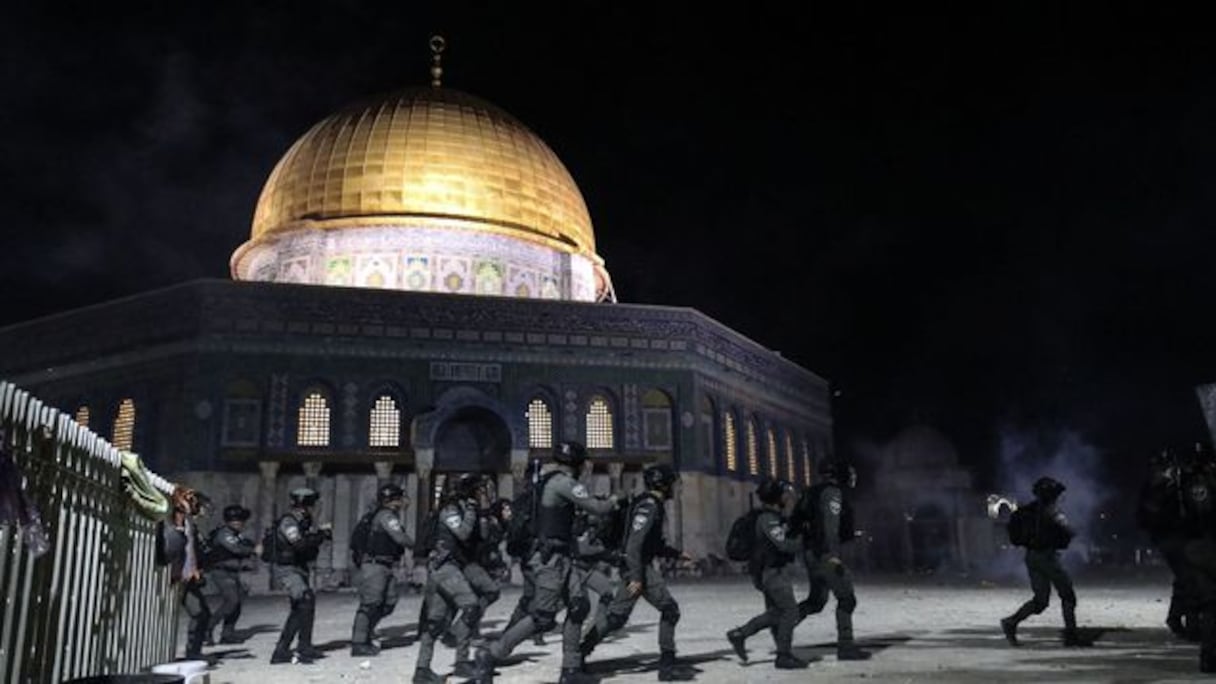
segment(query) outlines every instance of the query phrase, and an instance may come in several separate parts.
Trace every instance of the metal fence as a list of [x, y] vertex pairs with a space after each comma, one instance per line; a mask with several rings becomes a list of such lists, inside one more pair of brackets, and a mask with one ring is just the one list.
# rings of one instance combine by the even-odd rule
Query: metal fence
[[[153, 664], [171, 661], [174, 656], [179, 605], [166, 568], [154, 563], [155, 523], [138, 513], [122, 487], [119, 451], [66, 415], [7, 382], [0, 382], [0, 419], [25, 490], [40, 513], [50, 543], [48, 551], [36, 558], [28, 550], [17, 527], [0, 523], [0, 680], [5, 683], [56, 682], [92, 675], [137, 673]], [[168, 495], [172, 486], [161, 477], [152, 476], [153, 485]]]

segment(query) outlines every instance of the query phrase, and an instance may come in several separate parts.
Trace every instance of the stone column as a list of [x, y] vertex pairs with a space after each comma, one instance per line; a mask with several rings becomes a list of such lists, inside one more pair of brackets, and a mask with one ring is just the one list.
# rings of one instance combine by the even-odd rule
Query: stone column
[[[433, 462], [433, 449], [418, 449], [416, 453], [416, 482], [414, 511], [415, 529], [421, 528], [431, 507], [431, 477]], [[418, 564], [413, 567], [413, 582], [422, 584], [426, 582], [427, 576], [425, 564]]]
[[512, 448], [510, 454], [510, 470], [514, 480], [514, 486], [513, 490], [521, 493], [528, 483], [524, 481], [530, 454], [527, 449], [518, 449]]
[[394, 463], [390, 461], [376, 461], [373, 464], [377, 477], [377, 487], [382, 486], [390, 481]]
[[[281, 464], [276, 461], [262, 461], [258, 463], [261, 474], [260, 488], [257, 509], [259, 533], [256, 539], [260, 540], [265, 530], [275, 524], [277, 496], [277, 474]], [[263, 563], [258, 563], [256, 575], [252, 579], [252, 585], [271, 589], [271, 579], [267, 565]]]
[[624, 466], [622, 463], [610, 463], [608, 467], [610, 478], [610, 492], [616, 494], [622, 492], [622, 483], [621, 478]]

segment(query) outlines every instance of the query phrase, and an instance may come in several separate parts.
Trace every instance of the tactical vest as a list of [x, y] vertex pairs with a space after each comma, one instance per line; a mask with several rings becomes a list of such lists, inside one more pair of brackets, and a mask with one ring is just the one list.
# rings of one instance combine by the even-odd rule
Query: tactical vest
[[477, 525], [467, 541], [461, 541], [453, 532], [446, 522], [446, 518], [455, 513], [463, 520], [465, 510], [462, 505], [454, 502], [446, 505], [439, 511], [439, 519], [436, 527], [433, 548], [438, 557], [451, 559], [461, 565], [467, 563], [471, 557], [470, 550], [475, 547], [475, 540], [477, 529]]
[[[319, 552], [319, 547], [308, 550], [295, 550], [283, 535], [282, 527], [284, 522], [288, 517], [295, 519], [290, 513], [280, 518], [276, 526], [275, 551], [273, 555], [275, 564], [284, 565], [301, 565], [315, 560]], [[308, 536], [311, 529], [311, 519], [296, 520], [302, 541]], [[297, 545], [302, 542], [298, 541]]]
[[643, 564], [647, 564], [666, 546], [664, 542], [663, 531], [665, 516], [665, 509], [662, 499], [655, 497], [650, 491], [639, 496], [630, 510], [629, 523], [629, 534], [632, 535], [632, 522], [639, 505], [643, 500], [648, 499], [655, 503], [653, 520], [645, 538], [642, 543], [641, 560]]
[[1052, 510], [1036, 500], [1024, 507], [1032, 511], [1033, 524], [1031, 526], [1027, 548], [1035, 550], [1057, 550], [1066, 548], [1071, 540], [1071, 532], [1056, 521]]
[[555, 497], [556, 501], [551, 505], [545, 505], [544, 492], [560, 483], [563, 477], [572, 479], [566, 472], [549, 478], [544, 484], [540, 494], [540, 504], [537, 525], [537, 537], [543, 541], [556, 541], [566, 544], [568, 548], [574, 541], [574, 505], [562, 497]]
[[[406, 547], [396, 542], [384, 527], [383, 522], [377, 522], [383, 520], [383, 516], [378, 511], [373, 520], [372, 529], [368, 537], [366, 554], [370, 557], [377, 559], [396, 561], [404, 554]], [[382, 508], [381, 511], [388, 511], [395, 517], [396, 513], [386, 508]]]
[[775, 518], [780, 524], [782, 520], [780, 515], [770, 510], [764, 510], [756, 518], [756, 534], [761, 543], [759, 551], [756, 555], [757, 565], [761, 568], [781, 568], [794, 560], [794, 554], [778, 549], [770, 538], [767, 533], [771, 520]]
[[802, 514], [805, 530], [810, 536], [809, 540], [811, 549], [818, 555], [823, 553], [827, 548], [822, 521], [823, 513], [823, 493], [829, 488], [837, 488], [841, 493], [841, 509], [838, 515], [838, 539], [842, 544], [854, 540], [855, 534], [854, 511], [850, 501], [844, 494], [844, 489], [835, 483], [821, 482], [808, 489], [804, 495], [807, 509]]
[[1193, 537], [1209, 532], [1216, 521], [1216, 504], [1213, 500], [1216, 495], [1216, 487], [1209, 476], [1203, 471], [1193, 471], [1189, 470], [1184, 473], [1181, 485], [1181, 491], [1183, 499], [1183, 507], [1185, 514], [1184, 527]]
[[208, 568], [240, 571], [244, 558], [233, 553], [225, 546], [218, 542], [219, 536], [227, 533], [240, 534], [225, 525], [220, 525], [212, 530], [208, 537], [210, 549], [206, 562]]

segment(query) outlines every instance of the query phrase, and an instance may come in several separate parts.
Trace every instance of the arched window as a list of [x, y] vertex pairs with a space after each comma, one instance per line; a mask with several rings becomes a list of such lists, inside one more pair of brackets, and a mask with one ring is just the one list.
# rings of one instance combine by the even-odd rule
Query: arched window
[[812, 467], [809, 442], [804, 438], [802, 442], [803, 479], [804, 485], [809, 487], [812, 482]]
[[369, 446], [395, 448], [400, 446], [401, 421], [401, 414], [396, 402], [392, 396], [385, 394], [377, 397], [370, 414], [369, 437]]
[[297, 446], [328, 447], [330, 440], [330, 410], [326, 394], [321, 389], [314, 389], [306, 392], [298, 410]]
[[725, 450], [725, 461], [726, 469], [731, 472], [736, 471], [738, 466], [737, 459], [737, 434], [734, 416], [732, 412], [728, 411], [723, 415], [723, 438]]
[[671, 430], [672, 416], [671, 403], [667, 395], [661, 391], [653, 389], [646, 392], [642, 397], [643, 417], [643, 429], [644, 448], [651, 450], [663, 450], [670, 449], [672, 445], [672, 437]]
[[586, 429], [587, 447], [595, 449], [614, 449], [614, 437], [612, 423], [612, 414], [607, 400], [599, 396], [595, 396], [590, 400], [586, 416]]
[[760, 474], [757, 429], [754, 420], [749, 420], [747, 424], [747, 444], [748, 474], [755, 476]]
[[88, 428], [90, 419], [90, 408], [86, 405], [82, 405], [75, 411], [75, 421], [80, 427]]
[[787, 430], [784, 434], [784, 447], [785, 459], [787, 467], [787, 480], [792, 484], [798, 484], [796, 469], [796, 461], [794, 453], [792, 437]]
[[112, 445], [118, 449], [128, 451], [132, 450], [136, 416], [136, 409], [133, 399], [128, 398], [122, 400], [118, 409], [113, 428]]
[[548, 403], [539, 396], [530, 401], [526, 415], [528, 430], [529, 447], [540, 449], [553, 449], [553, 415]]
[[780, 477], [779, 456], [774, 429], [770, 427], [767, 431], [766, 435], [767, 447], [767, 452], [769, 456], [769, 474], [774, 479]]

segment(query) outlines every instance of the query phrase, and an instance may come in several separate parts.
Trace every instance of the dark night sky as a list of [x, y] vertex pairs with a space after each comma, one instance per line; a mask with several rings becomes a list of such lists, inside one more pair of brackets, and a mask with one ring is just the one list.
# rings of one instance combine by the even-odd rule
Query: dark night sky
[[818, 10], [731, 4], [728, 11], [658, 9], [657, 4], [575, 3], [583, 9], [524, 13], [473, 5], [443, 13], [418, 3], [292, 2], [250, 9], [251, 3], [157, 3], [114, 16], [117, 5], [8, 9], [1, 23], [0, 195], [5, 211], [5, 249], [0, 253], [1, 325], [200, 277], [227, 277], [230, 252], [245, 239], [261, 184], [288, 145], [314, 123], [350, 100], [427, 81], [429, 33], [446, 34], [445, 84], [486, 98], [520, 118], [552, 146], [585, 193], [603, 255], [622, 301], [691, 306], [830, 379], [837, 388], [837, 443], [888, 439], [904, 426], [923, 422], [943, 430], [983, 478], [992, 476], [1002, 430], [1073, 431], [1119, 471], [1134, 474], [1150, 449], [1204, 435], [1193, 386], [1216, 379], [1215, 289], [1209, 268], [1216, 245], [1216, 62], [1206, 21], [1174, 10], [1127, 5], [1044, 7], [894, 14], [869, 2]]

